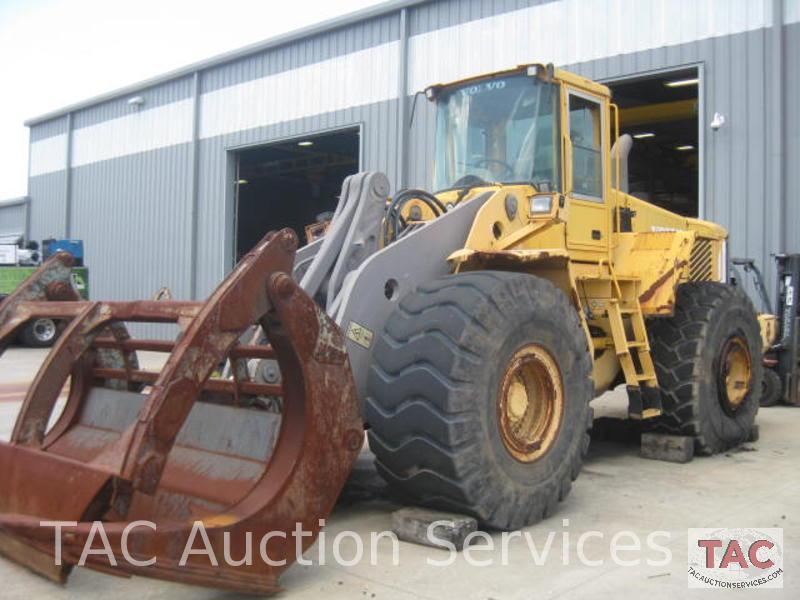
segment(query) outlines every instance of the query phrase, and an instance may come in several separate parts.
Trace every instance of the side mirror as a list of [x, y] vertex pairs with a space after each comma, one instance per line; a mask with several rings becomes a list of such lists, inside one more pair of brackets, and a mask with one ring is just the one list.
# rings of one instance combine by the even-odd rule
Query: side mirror
[[[418, 98], [422, 95], [426, 95], [427, 91], [417, 91], [413, 97], [411, 110], [408, 127], [410, 131], [411, 127], [412, 128], [415, 117], [417, 102]], [[427, 89], [432, 89], [431, 87]]]

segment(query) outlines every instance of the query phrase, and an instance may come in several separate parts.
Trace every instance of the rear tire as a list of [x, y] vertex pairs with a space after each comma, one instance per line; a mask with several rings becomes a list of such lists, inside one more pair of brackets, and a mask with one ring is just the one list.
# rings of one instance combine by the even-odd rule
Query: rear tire
[[[525, 274], [485, 271], [453, 275], [425, 284], [402, 299], [375, 345], [365, 409], [370, 447], [376, 456], [376, 468], [395, 493], [412, 502], [475, 516], [484, 526], [511, 531], [538, 521], [552, 513], [559, 500], [566, 498], [588, 448], [592, 398], [591, 361], [585, 336], [576, 313], [564, 294], [548, 281]], [[510, 391], [521, 385], [521, 401]], [[541, 413], [541, 429], [530, 425], [537, 422]], [[538, 409], [556, 405], [552, 411]]]
[[760, 400], [760, 406], [765, 407], [770, 407], [780, 403], [783, 395], [783, 386], [779, 375], [774, 369], [765, 368], [762, 389], [762, 394]]
[[19, 334], [19, 339], [22, 344], [28, 347], [41, 348], [52, 346], [58, 336], [58, 329], [56, 323], [53, 319], [45, 318], [40, 318], [27, 323]]
[[[758, 410], [763, 376], [760, 329], [752, 303], [740, 288], [716, 282], [691, 282], [678, 287], [674, 317], [668, 318], [655, 318], [648, 325], [648, 337], [659, 383], [662, 391], [663, 413], [660, 417], [647, 421], [649, 428], [657, 432], [694, 437], [696, 453], [708, 455], [721, 452], [747, 441]], [[749, 377], [736, 378], [736, 369], [743, 370], [746, 362]]]

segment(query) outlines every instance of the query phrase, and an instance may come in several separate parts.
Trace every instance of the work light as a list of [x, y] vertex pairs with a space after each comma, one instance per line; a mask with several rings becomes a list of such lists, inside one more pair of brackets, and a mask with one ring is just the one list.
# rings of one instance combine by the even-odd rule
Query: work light
[[531, 198], [530, 205], [530, 212], [535, 215], [547, 214], [551, 212], [553, 203], [553, 196], [548, 194], [546, 195], [543, 194], [539, 195], [535, 195]]

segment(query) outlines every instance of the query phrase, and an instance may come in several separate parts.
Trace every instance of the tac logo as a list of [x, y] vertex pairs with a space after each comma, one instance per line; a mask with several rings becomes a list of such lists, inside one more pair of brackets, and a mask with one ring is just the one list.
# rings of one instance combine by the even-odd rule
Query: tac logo
[[703, 528], [688, 529], [688, 587], [693, 588], [712, 588], [735, 589], [758, 588], [783, 588], [783, 530], [779, 528], [735, 528], [731, 529]]

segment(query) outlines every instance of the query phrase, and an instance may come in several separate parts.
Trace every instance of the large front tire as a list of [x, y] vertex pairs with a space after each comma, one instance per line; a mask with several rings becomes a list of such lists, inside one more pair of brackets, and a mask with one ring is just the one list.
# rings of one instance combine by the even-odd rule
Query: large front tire
[[749, 438], [759, 406], [763, 376], [760, 328], [752, 303], [740, 288], [716, 282], [692, 282], [679, 286], [674, 317], [653, 319], [648, 326], [648, 333], [657, 375], [662, 392], [663, 415], [648, 422], [655, 431], [694, 438], [696, 453], [709, 455], [721, 452], [744, 442]]
[[370, 427], [368, 435], [378, 471], [396, 492], [412, 502], [473, 515], [485, 526], [506, 530], [518, 529], [548, 516], [566, 495], [579, 472], [589, 441], [587, 430], [591, 427], [591, 361], [585, 336], [576, 313], [564, 294], [548, 281], [525, 274], [486, 271], [452, 275], [422, 286], [401, 300], [375, 345], [364, 414]]

